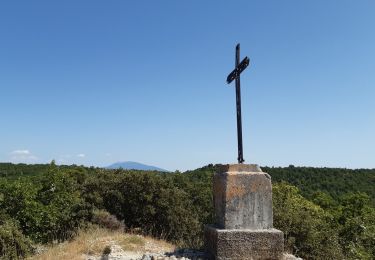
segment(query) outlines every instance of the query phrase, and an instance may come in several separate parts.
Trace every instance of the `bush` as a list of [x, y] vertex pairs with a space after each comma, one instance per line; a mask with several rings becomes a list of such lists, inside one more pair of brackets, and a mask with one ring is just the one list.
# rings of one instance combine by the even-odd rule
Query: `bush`
[[111, 253], [111, 247], [110, 246], [106, 246], [103, 251], [103, 255], [104, 257], [103, 258]]
[[274, 226], [284, 232], [285, 245], [285, 249], [290, 252], [305, 259], [344, 259], [338, 240], [338, 232], [333, 227], [333, 217], [318, 206], [302, 197], [299, 193], [298, 188], [285, 183], [282, 183], [273, 185]]
[[92, 223], [99, 225], [101, 227], [106, 228], [112, 230], [119, 230], [123, 231], [125, 227], [124, 223], [120, 221], [115, 217], [117, 216], [112, 215], [108, 212], [104, 210], [95, 210], [93, 213]]
[[347, 256], [352, 259], [372, 259], [375, 255], [375, 209], [370, 206], [370, 199], [368, 195], [363, 193], [349, 193], [341, 197], [341, 202], [339, 207], [334, 211], [337, 215], [338, 223], [340, 224], [339, 228], [340, 242]]
[[15, 222], [10, 220], [0, 220], [0, 259], [22, 259], [28, 255], [33, 251], [33, 248], [30, 240], [26, 238], [18, 228]]
[[75, 181], [68, 172], [61, 172], [56, 166], [51, 166], [49, 171], [35, 178], [32, 183], [29, 179], [18, 180], [2, 184], [0, 187], [0, 193], [3, 197], [0, 201], [0, 207], [9, 215], [18, 221], [20, 227], [24, 234], [35, 241], [44, 243], [56, 240], [61, 241], [72, 237], [82, 221], [87, 218], [87, 211], [85, 213], [84, 202], [80, 197], [80, 192]]
[[174, 185], [172, 181], [163, 175], [154, 172], [134, 171], [107, 171], [91, 175], [89, 180], [85, 185], [84, 190], [88, 190], [92, 194], [83, 193], [85, 197], [92, 203], [97, 203], [96, 208], [104, 208], [119, 219], [124, 221], [129, 229], [135, 229], [139, 228], [146, 234], [172, 241], [178, 245], [191, 246], [197, 246], [202, 242], [200, 234], [201, 228], [199, 217], [190, 199], [189, 194]]

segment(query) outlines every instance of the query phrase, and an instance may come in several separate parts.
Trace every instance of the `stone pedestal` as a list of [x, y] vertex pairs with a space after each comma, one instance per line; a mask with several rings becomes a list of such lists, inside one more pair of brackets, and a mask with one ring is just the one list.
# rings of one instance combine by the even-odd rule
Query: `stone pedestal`
[[255, 259], [281, 259], [283, 252], [283, 233], [273, 228], [272, 197], [272, 190], [271, 177], [266, 173], [262, 172], [258, 165], [235, 164], [225, 166], [218, 172], [214, 175], [213, 188], [214, 193], [215, 225], [205, 227], [205, 235], [206, 251], [210, 259], [226, 260]]

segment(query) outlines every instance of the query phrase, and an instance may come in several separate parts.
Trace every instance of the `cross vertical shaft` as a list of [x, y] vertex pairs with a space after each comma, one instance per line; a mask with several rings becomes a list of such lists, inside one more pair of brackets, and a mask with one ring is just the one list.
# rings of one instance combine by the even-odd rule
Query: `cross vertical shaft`
[[241, 106], [241, 101], [240, 78], [240, 74], [246, 69], [250, 62], [250, 58], [246, 57], [240, 62], [240, 44], [237, 44], [236, 47], [235, 63], [235, 67], [233, 71], [227, 76], [227, 83], [230, 84], [234, 79], [235, 81], [236, 93], [236, 102], [237, 122], [237, 126], [238, 148], [238, 163], [241, 164], [244, 162], [243, 155], [242, 131]]
[[[243, 155], [242, 133], [242, 129], [241, 108], [241, 100], [240, 79], [240, 75], [238, 75], [235, 80], [236, 94], [236, 101], [237, 121], [237, 127], [238, 147], [238, 163], [240, 163], [240, 164], [244, 162]], [[240, 61], [240, 44], [237, 44], [236, 49], [236, 53], [235, 68], [239, 67]]]

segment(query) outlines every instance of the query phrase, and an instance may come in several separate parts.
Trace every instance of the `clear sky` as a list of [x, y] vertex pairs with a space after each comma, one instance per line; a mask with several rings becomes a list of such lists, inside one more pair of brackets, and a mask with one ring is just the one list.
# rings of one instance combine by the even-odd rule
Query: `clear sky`
[[211, 163], [235, 163], [237, 158], [237, 146], [234, 84], [226, 85], [226, 77], [233, 68], [235, 45], [241, 42], [241, 57], [248, 55], [252, 63], [241, 76], [244, 152], [245, 162], [273, 166], [297, 165], [358, 168], [375, 168], [375, 0], [352, 1], [278, 1], [97, 1], [90, 0], [36, 1], [2, 1], [0, 7], [0, 162], [46, 163], [54, 159], [59, 163], [105, 166], [117, 161], [136, 161], [172, 170], [192, 169]]

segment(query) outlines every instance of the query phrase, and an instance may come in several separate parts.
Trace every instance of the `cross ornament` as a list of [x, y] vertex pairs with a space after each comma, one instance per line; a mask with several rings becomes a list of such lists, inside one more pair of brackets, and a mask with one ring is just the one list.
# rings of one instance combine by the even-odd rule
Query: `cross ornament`
[[250, 61], [248, 57], [246, 56], [240, 63], [240, 44], [237, 44], [236, 48], [235, 67], [233, 71], [227, 76], [227, 83], [230, 84], [234, 79], [235, 81], [236, 93], [236, 100], [237, 122], [237, 126], [238, 148], [238, 163], [241, 164], [244, 162], [243, 155], [242, 132], [241, 109], [241, 102], [240, 79], [240, 75], [246, 68], [249, 65]]

